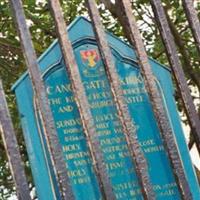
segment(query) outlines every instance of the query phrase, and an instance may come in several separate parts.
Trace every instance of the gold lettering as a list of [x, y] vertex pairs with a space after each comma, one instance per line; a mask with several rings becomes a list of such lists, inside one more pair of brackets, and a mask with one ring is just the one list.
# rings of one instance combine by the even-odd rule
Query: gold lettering
[[71, 92], [72, 91], [71, 86], [70, 84], [63, 84], [59, 85], [55, 87], [55, 91], [56, 93], [60, 93]]
[[101, 150], [105, 153], [120, 152], [124, 151], [128, 151], [128, 149], [127, 145], [118, 145], [116, 146], [110, 146], [106, 147], [103, 149]]
[[116, 159], [116, 156], [114, 154], [110, 154], [106, 156], [106, 160], [112, 160]]
[[67, 142], [80, 141], [85, 139], [84, 136], [68, 136], [63, 139]]
[[80, 118], [76, 118], [78, 119], [71, 119], [67, 120], [59, 121], [56, 122], [56, 126], [59, 130], [59, 128], [64, 128], [70, 126], [82, 125], [81, 124]]
[[151, 140], [147, 140], [139, 142], [140, 146], [143, 147], [151, 145], [155, 145], [155, 141], [154, 143], [153, 139], [149, 139]]
[[124, 162], [120, 161], [122, 162], [107, 163], [106, 162], [106, 166], [107, 170], [113, 170], [121, 168], [124, 168]]
[[115, 105], [114, 104], [112, 100], [102, 100], [104, 101], [94, 102], [90, 103], [90, 107], [91, 109], [100, 108], [107, 107]]
[[103, 80], [98, 80], [94, 81], [88, 82], [83, 82], [83, 84], [85, 87], [85, 88], [89, 90], [90, 89], [97, 89], [106, 88], [106, 82]]
[[88, 95], [88, 99], [90, 100], [94, 100], [93, 101], [95, 100], [104, 99], [110, 99], [112, 97], [110, 92], [100, 92], [96, 93], [92, 93]]
[[88, 177], [80, 178], [73, 179], [73, 181], [75, 185], [78, 184], [85, 184], [91, 182], [90, 178], [87, 176]]
[[[63, 133], [66, 134], [74, 134], [82, 132], [82, 128], [79, 128], [73, 127], [71, 128], [67, 128], [63, 130]], [[59, 124], [58, 123], [58, 125], [59, 125]]]
[[175, 195], [175, 190], [171, 189], [168, 190], [160, 193], [159, 192], [159, 196], [171, 196]]
[[84, 176], [86, 175], [86, 173], [84, 169], [79, 169], [77, 170], [68, 170], [68, 172], [67, 172], [69, 177], [72, 178], [74, 178]]
[[98, 123], [100, 124], [96, 124], [97, 129], [104, 129], [109, 127], [109, 124], [107, 123]]
[[63, 152], [69, 152], [77, 150], [80, 150], [80, 146], [77, 144], [73, 144], [71, 145], [67, 145], [63, 146]]
[[74, 96], [68, 96], [70, 97], [65, 97], [65, 102], [67, 103], [71, 103], [75, 102]]
[[116, 120], [114, 119], [118, 117], [117, 114], [112, 115], [114, 114], [102, 114], [104, 115], [100, 115], [94, 116], [95, 121], [98, 122], [111, 121]]
[[47, 94], [50, 95], [53, 93], [53, 87], [50, 86], [49, 85], [46, 89]]
[[117, 133], [122, 133], [122, 128], [114, 128], [114, 132]]
[[119, 144], [124, 141], [125, 141], [124, 138], [120, 137], [114, 137], [116, 138], [112, 138], [102, 139], [100, 142], [101, 145], [108, 145]]
[[89, 156], [89, 153], [87, 152], [79, 152], [77, 153], [70, 153], [65, 155], [67, 160], [78, 159], [88, 156]]
[[130, 156], [129, 152], [119, 152], [118, 154], [120, 158], [130, 157]]
[[127, 196], [126, 192], [121, 192], [119, 193], [120, 192], [116, 193], [116, 198], [119, 199], [124, 198], [122, 199], [127, 198]]
[[91, 163], [89, 157], [88, 159], [76, 160], [73, 162], [76, 167], [86, 165]]
[[140, 95], [138, 96], [127, 97], [125, 98], [126, 102], [127, 103], [129, 104], [134, 103], [140, 103], [144, 101], [143, 96]]
[[129, 85], [142, 84], [143, 82], [141, 75], [137, 75], [139, 76], [128, 76], [121, 80], [121, 84], [124, 85]]
[[154, 146], [146, 148], [143, 149], [145, 153], [151, 153], [155, 152], [164, 151], [164, 149], [163, 145], [158, 145], [160, 146]]
[[134, 187], [138, 187], [138, 184], [135, 182], [123, 182], [125, 183], [121, 183], [113, 185], [114, 190], [128, 190]]
[[59, 107], [58, 111], [59, 113], [72, 112], [73, 110], [73, 106], [67, 105], [69, 106], [63, 106]]
[[50, 99], [49, 100], [49, 104], [52, 105], [60, 105], [61, 103], [61, 98], [52, 98]]
[[111, 134], [111, 131], [109, 130], [99, 130], [101, 131], [97, 131], [98, 136], [102, 136], [105, 135], [103, 136]]

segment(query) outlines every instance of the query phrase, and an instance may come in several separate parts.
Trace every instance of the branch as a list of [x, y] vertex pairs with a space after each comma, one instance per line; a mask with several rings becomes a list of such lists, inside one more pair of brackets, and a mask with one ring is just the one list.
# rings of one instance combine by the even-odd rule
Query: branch
[[180, 53], [181, 53], [183, 61], [183, 68], [186, 74], [188, 74], [193, 81], [196, 85], [197, 86], [199, 91], [200, 91], [200, 79], [198, 74], [194, 72], [193, 68], [190, 61], [190, 56], [181, 37], [179, 32], [177, 30], [175, 25], [170, 18], [168, 14], [167, 9], [168, 8], [164, 7], [167, 19], [171, 30], [175, 40], [175, 42], [178, 48]]
[[21, 47], [20, 49], [19, 44], [18, 45], [14, 44], [14, 42], [6, 38], [1, 38], [0, 36], [0, 44], [6, 46], [6, 47], [21, 51]]
[[130, 42], [131, 40], [129, 32], [129, 28], [128, 28], [126, 23], [124, 19], [123, 18], [124, 14], [121, 9], [120, 6], [117, 5], [118, 0], [117, 0], [115, 4], [114, 4], [109, 0], [100, 0], [100, 2], [104, 4], [106, 8], [107, 9], [108, 9], [114, 18], [118, 19], [119, 23], [121, 24], [124, 29], [122, 30], [124, 30], [124, 34], [125, 36], [128, 40]]
[[56, 38], [56, 33], [52, 31], [50, 31], [47, 27], [46, 29], [43, 25], [42, 27], [41, 20], [37, 17], [36, 17], [31, 13], [27, 10], [26, 11], [26, 16], [39, 28], [44, 31], [45, 34], [48, 35], [53, 36], [51, 37]]
[[[198, 74], [194, 71], [190, 61], [190, 56], [181, 37], [180, 34], [176, 28], [175, 25], [170, 18], [168, 14], [167, 9], [168, 8], [164, 7], [168, 22], [173, 35], [175, 40], [175, 42], [182, 56], [183, 62], [182, 66], [186, 74], [188, 74], [191, 79], [196, 85], [199, 91], [200, 91], [200, 79]], [[195, 141], [192, 135], [194, 134], [190, 133], [190, 140], [188, 146], [190, 150], [191, 150], [195, 142]]]
[[200, 184], [200, 171], [194, 164], [194, 166], [196, 173], [199, 184]]
[[11, 71], [10, 71], [8, 67], [12, 68], [11, 67], [11, 66], [3, 60], [0, 58], [0, 68], [4, 69], [6, 72], [9, 72], [7, 73], [16, 78], [17, 78], [19, 77], [15, 74], [17, 73], [15, 73]]
[[116, 4], [114, 4], [109, 0], [100, 0], [100, 2], [104, 4], [107, 9], [112, 13], [110, 14], [114, 14], [112, 15], [117, 18], [118, 16], [116, 12]]

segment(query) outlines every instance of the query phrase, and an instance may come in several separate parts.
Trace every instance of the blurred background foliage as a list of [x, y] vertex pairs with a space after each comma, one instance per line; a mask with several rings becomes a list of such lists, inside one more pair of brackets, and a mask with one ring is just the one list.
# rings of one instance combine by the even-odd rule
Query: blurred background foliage
[[[10, 88], [13, 84], [22, 74], [26, 70], [24, 60], [20, 46], [19, 39], [17, 35], [8, 0], [0, 0], [0, 78], [3, 80], [4, 88], [6, 92], [7, 99], [14, 124], [22, 156], [25, 163], [26, 170], [30, 187], [35, 199], [34, 189], [34, 185], [32, 181], [30, 168], [27, 156], [16, 106], [15, 97]], [[190, 86], [192, 95], [198, 111], [200, 114], [200, 108], [199, 104], [200, 98], [200, 57], [197, 52], [192, 35], [190, 30], [180, 1], [174, 0], [162, 0], [166, 12], [172, 33], [173, 33], [183, 68]], [[32, 38], [37, 55], [40, 56], [56, 37], [55, 27], [51, 17], [48, 4], [46, 0], [23, 0], [23, 3], [27, 20], [32, 36]], [[149, 55], [167, 66], [168, 63], [162, 42], [157, 28], [155, 24], [155, 20], [148, 0], [132, 0], [132, 6], [133, 12], [138, 21], [138, 25], [140, 29]], [[106, 29], [128, 42], [129, 39], [126, 33], [120, 25], [124, 23], [121, 15], [121, 9], [113, 1], [105, 0], [98, 0], [97, 2]], [[9, 169], [4, 147], [1, 138], [0, 140], [0, 200], [8, 199], [15, 194], [15, 190]], [[87, 16], [87, 10], [84, 5], [84, 0], [61, 0], [64, 15], [67, 25], [76, 17], [80, 15]], [[176, 96], [177, 104], [184, 123], [188, 126], [180, 99], [179, 93], [177, 91]], [[188, 128], [188, 133], [185, 134], [189, 137], [189, 148], [192, 148], [192, 137]], [[197, 10], [200, 11], [200, 3], [194, 0], [194, 3]]]

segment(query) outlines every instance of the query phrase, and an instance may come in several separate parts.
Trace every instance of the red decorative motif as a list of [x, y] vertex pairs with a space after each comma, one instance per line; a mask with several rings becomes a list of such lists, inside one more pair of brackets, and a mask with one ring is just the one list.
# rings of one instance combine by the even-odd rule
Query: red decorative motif
[[80, 51], [81, 57], [84, 63], [85, 62], [89, 62], [87, 63], [89, 67], [95, 67], [97, 62], [99, 61], [100, 57], [98, 51], [95, 49], [90, 49], [92, 50], [88, 50]]

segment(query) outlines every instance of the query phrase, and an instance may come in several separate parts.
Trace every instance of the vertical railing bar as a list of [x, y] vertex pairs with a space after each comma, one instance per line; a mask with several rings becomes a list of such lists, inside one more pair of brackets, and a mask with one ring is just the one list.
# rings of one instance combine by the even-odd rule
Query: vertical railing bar
[[150, 178], [148, 174], [148, 169], [146, 160], [142, 151], [139, 144], [136, 131], [136, 128], [132, 119], [129, 112], [127, 104], [125, 102], [119, 78], [113, 61], [112, 54], [107, 41], [106, 36], [95, 1], [93, 0], [87, 0], [88, 7], [90, 16], [92, 20], [93, 26], [97, 40], [99, 49], [103, 59], [108, 77], [110, 82], [112, 92], [117, 109], [118, 113], [123, 129], [128, 146], [130, 152], [133, 159], [133, 162], [136, 168], [136, 172], [138, 176], [139, 182], [142, 188], [142, 192], [145, 199], [150, 200], [155, 199], [153, 188], [150, 182]]
[[61, 7], [59, 1], [49, 0], [49, 2], [56, 27], [57, 33], [61, 47], [63, 56], [68, 74], [71, 82], [73, 92], [79, 111], [81, 117], [81, 121], [83, 126], [91, 156], [93, 161], [93, 165], [95, 170], [104, 199], [111, 200], [115, 200], [116, 198], [113, 192], [113, 189], [111, 185], [110, 180], [107, 173], [106, 167], [104, 162], [103, 153], [101, 149], [93, 118], [91, 113], [90, 108], [82, 81], [81, 80], [80, 73], [76, 62], [71, 43], [69, 40], [68, 34], [66, 30], [65, 22], [63, 17]]
[[[195, 3], [191, 0], [182, 0], [183, 7], [185, 11], [186, 15], [187, 18], [195, 41], [195, 44], [200, 55], [200, 23], [196, 9], [195, 10], [193, 3]], [[200, 155], [200, 121], [198, 115], [198, 114], [195, 109], [195, 113], [194, 111], [194, 106], [184, 106], [186, 107], [186, 111], [188, 114], [187, 113], [189, 123], [191, 127], [193, 133], [191, 134], [197, 134], [195, 135], [194, 135], [194, 139], [192, 142], [192, 146], [195, 142], [199, 153]], [[186, 105], [190, 105], [184, 100]], [[190, 100], [188, 100], [190, 103], [191, 97]]]
[[166, 113], [162, 100], [161, 96], [159, 93], [151, 67], [149, 63], [148, 57], [143, 43], [142, 38], [135, 19], [132, 13], [131, 5], [130, 0], [119, 0], [115, 2], [119, 5], [122, 10], [123, 14], [123, 18], [126, 22], [130, 35], [132, 45], [136, 48], [136, 52], [141, 69], [141, 72], [143, 76], [144, 80], [145, 87], [151, 100], [152, 106], [157, 122], [164, 144], [167, 153], [172, 167], [179, 190], [183, 199], [188, 200], [192, 199], [192, 196], [184, 170], [182, 162], [180, 157], [178, 148], [175, 140], [173, 131]]
[[16, 24], [21, 41], [22, 48], [32, 83], [34, 92], [35, 93], [39, 108], [41, 113], [43, 126], [47, 144], [50, 152], [50, 156], [53, 166], [54, 171], [59, 188], [60, 193], [63, 200], [72, 200], [74, 199], [72, 191], [70, 184], [69, 178], [67, 174], [66, 164], [65, 164], [61, 147], [59, 143], [53, 118], [51, 110], [49, 105], [47, 96], [44, 83], [41, 76], [37, 62], [36, 54], [34, 50], [33, 45], [31, 40], [31, 36], [26, 24], [26, 21], [23, 9], [21, 0], [10, 0], [11, 6], [16, 22]]
[[182, 0], [182, 2], [186, 15], [187, 18], [192, 31], [193, 36], [195, 40], [197, 48], [200, 54], [200, 24], [197, 12], [195, 8], [194, 9], [193, 1], [191, 0]]
[[178, 52], [176, 48], [175, 42], [168, 23], [165, 13], [164, 9], [160, 0], [151, 0], [151, 2], [157, 21], [158, 27], [159, 27], [163, 42], [165, 46], [167, 54], [176, 82], [178, 88], [180, 92], [183, 103], [192, 132], [199, 153], [200, 155], [200, 120], [195, 107], [186, 79], [178, 56]]
[[0, 133], [2, 137], [5, 148], [7, 155], [11, 171], [14, 181], [16, 188], [18, 199], [25, 200], [31, 200], [30, 193], [27, 180], [25, 174], [24, 167], [23, 169], [23, 164], [19, 150], [19, 149], [14, 129], [10, 115], [3, 87], [1, 80], [0, 81]]

